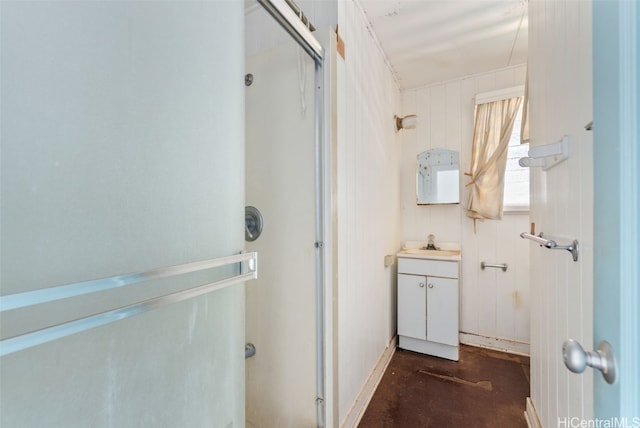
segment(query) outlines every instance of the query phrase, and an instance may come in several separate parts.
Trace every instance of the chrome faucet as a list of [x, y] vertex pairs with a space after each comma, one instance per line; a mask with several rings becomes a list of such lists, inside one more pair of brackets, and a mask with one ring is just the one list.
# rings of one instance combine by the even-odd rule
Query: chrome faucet
[[430, 250], [437, 250], [437, 249], [434, 242], [435, 237], [433, 234], [429, 234], [428, 236], [428, 240], [427, 245], [425, 248], [425, 249]]

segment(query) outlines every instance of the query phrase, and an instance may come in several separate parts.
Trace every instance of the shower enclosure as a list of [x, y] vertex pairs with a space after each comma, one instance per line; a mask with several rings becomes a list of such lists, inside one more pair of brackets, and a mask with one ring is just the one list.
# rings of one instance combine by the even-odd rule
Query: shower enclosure
[[[257, 251], [259, 255], [259, 278], [246, 287], [246, 340], [255, 346], [256, 353], [246, 361], [246, 418], [248, 427], [308, 427], [323, 426], [322, 265], [322, 186], [321, 126], [322, 84], [321, 51], [316, 52], [290, 28], [288, 32], [258, 3], [246, 9], [246, 77], [245, 81], [246, 141], [246, 204], [259, 210], [263, 220], [262, 234], [256, 239], [246, 243], [246, 251]], [[269, 2], [264, 7], [274, 7]]]

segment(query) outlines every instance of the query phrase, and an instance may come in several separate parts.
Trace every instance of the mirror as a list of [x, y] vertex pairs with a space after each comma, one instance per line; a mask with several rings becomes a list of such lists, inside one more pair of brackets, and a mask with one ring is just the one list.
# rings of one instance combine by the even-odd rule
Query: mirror
[[417, 190], [417, 205], [432, 204], [452, 204], [459, 203], [459, 155], [457, 151], [439, 148], [428, 150], [418, 155], [417, 160], [416, 186]]

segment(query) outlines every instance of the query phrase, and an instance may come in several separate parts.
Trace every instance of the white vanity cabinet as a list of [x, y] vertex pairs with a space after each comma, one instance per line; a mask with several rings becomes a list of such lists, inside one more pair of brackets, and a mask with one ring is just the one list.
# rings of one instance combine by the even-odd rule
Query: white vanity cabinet
[[435, 260], [420, 258], [411, 258], [398, 256], [398, 331], [400, 348], [437, 356], [457, 361], [459, 352], [459, 304], [458, 294], [459, 261]]

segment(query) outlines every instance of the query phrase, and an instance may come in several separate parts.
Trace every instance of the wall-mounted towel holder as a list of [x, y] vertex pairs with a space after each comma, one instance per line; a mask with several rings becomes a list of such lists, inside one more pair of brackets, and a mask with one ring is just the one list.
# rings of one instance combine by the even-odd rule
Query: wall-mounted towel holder
[[535, 235], [524, 232], [520, 234], [521, 238], [531, 240], [549, 249], [565, 250], [569, 251], [572, 255], [574, 263], [578, 261], [578, 241], [575, 239], [571, 245], [563, 246], [558, 245], [555, 241], [543, 238], [543, 234]]
[[506, 263], [500, 264], [492, 264], [482, 261], [481, 264], [481, 269], [484, 270], [486, 269], [484, 268], [497, 268], [502, 269], [503, 272], [506, 272], [508, 268], [508, 266]]
[[561, 162], [569, 158], [569, 137], [565, 135], [557, 142], [541, 146], [531, 147], [528, 153], [528, 157], [524, 157], [519, 160], [519, 165], [523, 167], [542, 167], [543, 170], [547, 170]]

